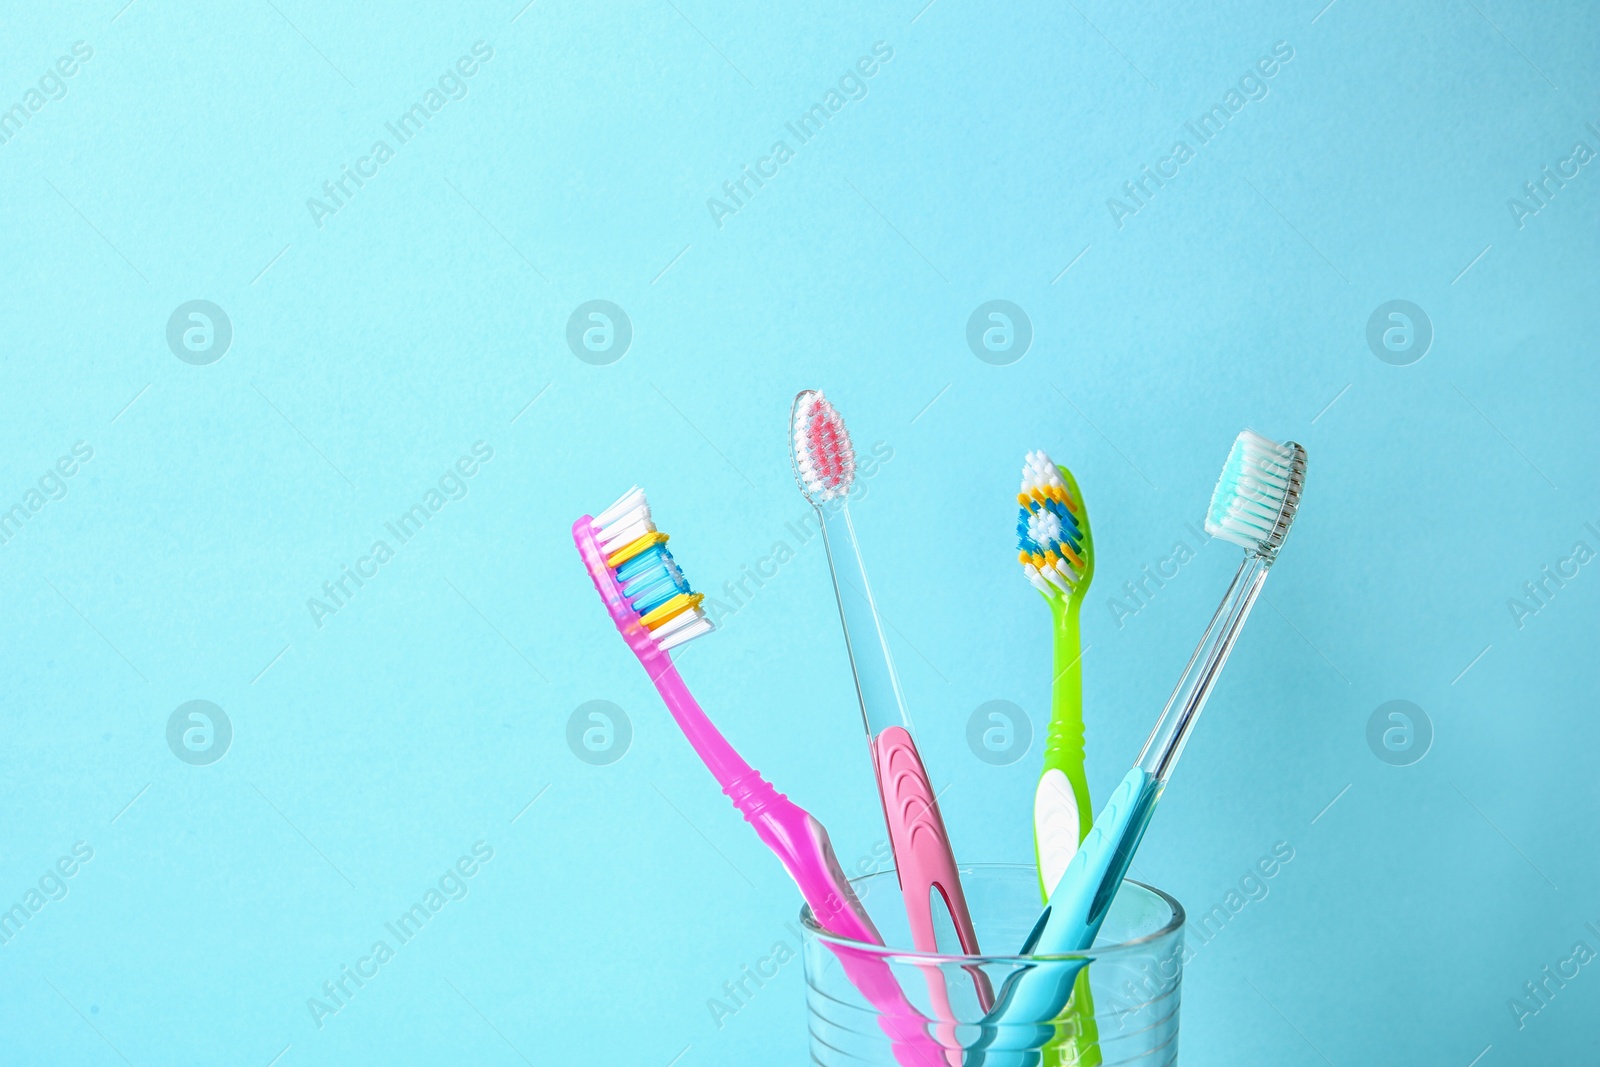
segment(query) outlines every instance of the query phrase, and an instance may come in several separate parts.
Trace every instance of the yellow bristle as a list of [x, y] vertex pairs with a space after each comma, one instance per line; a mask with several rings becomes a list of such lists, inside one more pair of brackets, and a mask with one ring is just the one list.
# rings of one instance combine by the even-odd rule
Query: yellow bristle
[[680, 593], [647, 614], [641, 620], [647, 628], [653, 629], [688, 610], [695, 608], [703, 601], [705, 595], [697, 593], [691, 595]]
[[665, 543], [669, 538], [668, 534], [658, 531], [643, 535], [612, 553], [607, 559], [607, 564], [611, 569], [616, 569], [623, 563], [649, 548], [655, 545]]

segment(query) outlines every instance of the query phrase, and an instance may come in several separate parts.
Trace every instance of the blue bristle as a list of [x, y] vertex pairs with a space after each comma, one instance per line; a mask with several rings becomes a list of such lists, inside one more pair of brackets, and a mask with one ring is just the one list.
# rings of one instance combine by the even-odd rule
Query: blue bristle
[[618, 570], [618, 577], [629, 600], [636, 611], [643, 615], [681, 593], [688, 594], [692, 590], [669, 551], [662, 545], [656, 545], [623, 564]]
[[617, 569], [618, 580], [625, 585], [640, 574], [659, 568], [661, 554], [666, 551], [661, 545], [653, 546], [621, 564]]

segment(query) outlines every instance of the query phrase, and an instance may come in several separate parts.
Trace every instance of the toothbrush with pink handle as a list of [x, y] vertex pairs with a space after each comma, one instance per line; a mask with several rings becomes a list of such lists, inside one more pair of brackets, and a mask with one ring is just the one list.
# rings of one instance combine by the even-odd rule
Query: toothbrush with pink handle
[[[648, 674], [687, 739], [735, 806], [793, 877], [819, 925], [834, 935], [871, 945], [884, 943], [839, 866], [823, 825], [767, 782], [735, 750], [703, 712], [677, 671], [667, 651], [714, 628], [665, 544], [669, 536], [655, 528], [643, 490], [635, 487], [595, 519], [585, 515], [573, 524], [573, 535], [579, 554], [617, 628]], [[835, 951], [853, 982], [879, 1012], [881, 1026], [894, 1042], [897, 1059], [907, 1067], [933, 1067], [942, 1062], [940, 1049], [928, 1033], [926, 1019], [909, 1003], [885, 963], [866, 955]]]
[[[931, 784], [911, 732], [909, 715], [890, 654], [883, 622], [869, 587], [846, 500], [856, 478], [855, 454], [841, 416], [820, 392], [807, 390], [797, 396], [791, 413], [790, 432], [793, 465], [800, 488], [819, 513], [845, 636], [865, 722], [914, 945], [920, 952], [940, 952], [933, 900], [941, 902], [955, 930], [960, 952], [974, 956], [979, 948], [948, 837]], [[978, 997], [986, 1011], [992, 1004], [992, 991], [982, 971], [974, 973]]]

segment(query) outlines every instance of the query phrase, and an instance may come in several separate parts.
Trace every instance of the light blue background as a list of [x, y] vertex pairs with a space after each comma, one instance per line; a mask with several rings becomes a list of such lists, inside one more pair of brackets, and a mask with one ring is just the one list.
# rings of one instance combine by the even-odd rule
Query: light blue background
[[[965, 860], [1031, 860], [1028, 806], [1039, 754], [996, 768], [967, 749], [967, 717], [985, 700], [1013, 700], [1044, 725], [1048, 616], [1013, 561], [1014, 484], [1024, 451], [1042, 446], [1078, 473], [1101, 551], [1085, 622], [1091, 786], [1102, 797], [1132, 760], [1239, 556], [1214, 542], [1119, 630], [1106, 600], [1198, 521], [1232, 436], [1244, 425], [1307, 445], [1311, 468], [1303, 515], [1139, 855], [1138, 873], [1203, 912], [1281, 840], [1296, 856], [1189, 964], [1182, 1058], [1195, 1064], [1569, 1063], [1594, 1045], [1600, 978], [1586, 967], [1520, 1028], [1506, 1002], [1600, 926], [1594, 650], [1600, 576], [1590, 564], [1519, 630], [1506, 601], [1600, 523], [1594, 420], [1600, 174], [1591, 163], [1520, 229], [1506, 202], [1580, 140], [1600, 149], [1599, 9], [1578, 2], [1039, 4], [1003, 10], [965, 0], [795, 6], [546, 1], [399, 6], [105, 0], [6, 9], [0, 106], [10, 107], [79, 39], [94, 57], [0, 149], [4, 365], [0, 503], [9, 508], [80, 439], [95, 457], [0, 550], [6, 624], [0, 800], [0, 907], [18, 900], [78, 840], [95, 855], [0, 951], [0, 1060], [21, 1064], [627, 1063], [648, 1066], [806, 1062], [801, 972], [796, 961], [719, 1028], [706, 1002], [787, 934], [798, 895], [699, 767], [604, 616], [569, 544], [572, 519], [643, 483], [693, 582], [716, 593], [806, 512], [788, 471], [784, 418], [797, 388], [826, 388], [860, 441], [894, 449], [855, 513], [957, 850]], [[883, 836], [822, 552], [814, 541], [681, 664], [692, 687], [745, 756], [828, 825], [847, 864]], [[480, 839], [493, 861], [320, 1030], [306, 1003]], [[1221, 133], [1119, 230], [1105, 204], [1281, 40], [1295, 55]], [[305, 604], [481, 439], [495, 458], [321, 629]], [[305, 206], [480, 39], [495, 57], [321, 229]], [[881, 40], [894, 59], [720, 229], [705, 204]], [[1033, 347], [1009, 367], [981, 363], [964, 341], [968, 314], [988, 299], [1014, 300], [1033, 321]], [[591, 698], [616, 701], [632, 720], [632, 748], [608, 767], [581, 763], [565, 743], [568, 715]], [[1437, 734], [1421, 763], [1389, 767], [1367, 748], [1367, 718], [1391, 698], [1420, 704]], [[620, 363], [590, 366], [566, 347], [567, 316], [596, 297], [625, 307], [636, 336]], [[1391, 367], [1366, 346], [1367, 316], [1391, 298], [1424, 307], [1436, 336], [1420, 363]], [[223, 706], [235, 732], [225, 759], [195, 768], [166, 747], [168, 715], [193, 698]], [[235, 337], [219, 363], [193, 367], [167, 349], [167, 317], [192, 298], [224, 307]]]

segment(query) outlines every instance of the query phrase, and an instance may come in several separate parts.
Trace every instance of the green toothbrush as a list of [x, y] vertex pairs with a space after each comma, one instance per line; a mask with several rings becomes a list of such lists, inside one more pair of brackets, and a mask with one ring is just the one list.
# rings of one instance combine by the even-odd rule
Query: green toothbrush
[[[1018, 547], [1023, 573], [1049, 603], [1053, 626], [1053, 679], [1051, 689], [1051, 717], [1045, 740], [1043, 766], [1034, 802], [1034, 835], [1042, 898], [1047, 901], [1092, 823], [1093, 815], [1085, 774], [1080, 619], [1081, 607], [1093, 576], [1094, 548], [1088, 514], [1075, 478], [1067, 468], [1056, 465], [1044, 451], [1026, 455], [1019, 494]], [[1101, 1062], [1087, 968], [1078, 975], [1073, 999], [1057, 1022], [1057, 1038], [1046, 1049], [1045, 1063], [1093, 1067]]]

